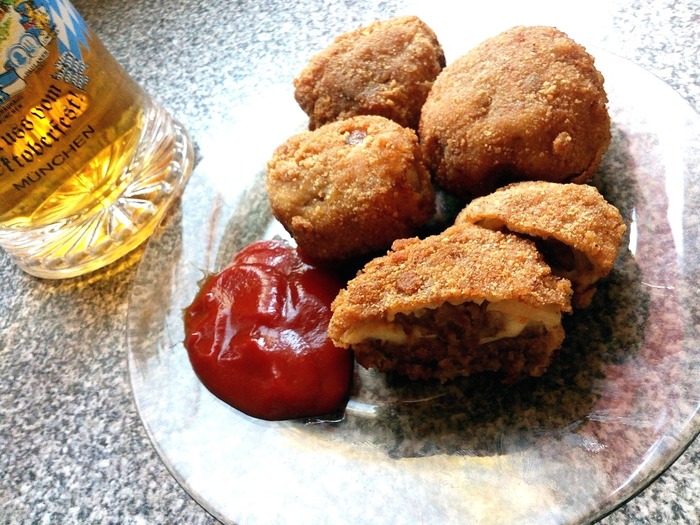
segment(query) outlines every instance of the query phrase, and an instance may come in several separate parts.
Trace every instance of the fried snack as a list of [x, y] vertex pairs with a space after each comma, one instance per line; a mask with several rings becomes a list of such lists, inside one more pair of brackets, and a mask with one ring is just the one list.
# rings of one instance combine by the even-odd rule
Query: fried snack
[[426, 223], [434, 213], [435, 197], [429, 174], [423, 164], [421, 152], [415, 132], [383, 117], [377, 116], [358, 116], [292, 136], [276, 150], [268, 163], [267, 190], [273, 213], [307, 255], [318, 260], [339, 260], [352, 258], [386, 249], [395, 239], [415, 234], [416, 228]]
[[384, 116], [397, 122], [403, 126], [417, 129], [421, 108], [435, 79], [445, 64], [444, 54], [435, 34], [427, 25], [415, 16], [405, 16], [377, 22], [339, 36], [327, 48], [312, 58], [294, 82], [296, 100], [309, 117], [309, 129], [314, 129], [326, 123], [358, 115], [371, 114]]
[[580, 46], [561, 32], [552, 27], [515, 27], [484, 42], [446, 67], [435, 82], [423, 108], [419, 132], [427, 163], [437, 182], [447, 190], [465, 199], [486, 194], [507, 183], [522, 180], [543, 180], [555, 182], [584, 182], [594, 174], [610, 141], [610, 119], [606, 108], [607, 96], [603, 87], [603, 77], [595, 68], [593, 58]]
[[544, 182], [523, 182], [510, 185], [486, 196], [474, 200], [457, 216], [456, 223], [467, 222], [495, 230], [505, 230], [534, 238], [537, 245], [555, 274], [570, 280], [574, 289], [573, 307], [582, 308], [589, 305], [595, 293], [597, 282], [610, 273], [615, 262], [626, 227], [617, 208], [605, 200], [595, 187], [581, 184], [563, 184]]
[[570, 282], [553, 275], [532, 242], [512, 234], [506, 234], [464, 223], [450, 227], [440, 234], [420, 240], [415, 238], [396, 241], [387, 255], [370, 261], [334, 300], [328, 334], [336, 346], [354, 349], [356, 360], [364, 367], [406, 375], [413, 379], [437, 378], [441, 381], [485, 371], [500, 372], [505, 382], [513, 382], [523, 375], [540, 376], [545, 370], [565, 337], [561, 322], [562, 312], [570, 312]]

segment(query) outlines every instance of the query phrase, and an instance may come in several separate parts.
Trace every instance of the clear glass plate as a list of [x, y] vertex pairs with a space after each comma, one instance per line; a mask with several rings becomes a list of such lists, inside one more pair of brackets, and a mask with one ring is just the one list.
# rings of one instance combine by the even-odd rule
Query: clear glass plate
[[545, 376], [507, 387], [488, 377], [473, 377], [445, 385], [411, 382], [357, 369], [351, 400], [343, 419], [266, 422], [247, 417], [213, 397], [193, 375], [183, 344], [182, 310], [193, 298], [203, 275], [223, 268], [237, 250], [254, 240], [284, 232], [270, 217], [264, 186], [264, 164], [276, 145], [307, 122], [285, 86], [276, 97], [261, 97], [260, 104], [279, 116], [274, 129], [257, 127], [256, 101], [250, 101], [227, 137], [237, 147], [235, 163], [206, 150], [182, 198], [182, 206], [171, 215], [147, 248], [133, 289], [128, 316], [128, 363], [136, 404], [151, 439], [168, 468], [192, 497], [221, 521], [240, 524], [303, 523], [391, 524], [414, 523], [580, 523], [594, 520], [610, 512], [645, 487], [681, 454], [700, 430], [700, 382], [699, 305], [700, 119], [690, 106], [661, 81], [631, 63], [601, 51], [595, 53], [609, 93], [613, 141], [594, 183], [621, 211], [630, 226], [616, 268], [600, 288], [591, 306], [566, 320], [567, 338], [558, 359]]

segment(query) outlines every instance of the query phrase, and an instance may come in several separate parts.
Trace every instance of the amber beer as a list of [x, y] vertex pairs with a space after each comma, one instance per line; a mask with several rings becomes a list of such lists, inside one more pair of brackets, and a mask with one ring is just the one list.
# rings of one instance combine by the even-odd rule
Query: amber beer
[[0, 0], [0, 58], [5, 70], [0, 69], [0, 244], [27, 273], [46, 278], [66, 278], [89, 272], [114, 261], [141, 244], [151, 234], [190, 174], [193, 158], [191, 143], [182, 127], [150, 99], [113, 59], [70, 4], [63, 0], [12, 1]]

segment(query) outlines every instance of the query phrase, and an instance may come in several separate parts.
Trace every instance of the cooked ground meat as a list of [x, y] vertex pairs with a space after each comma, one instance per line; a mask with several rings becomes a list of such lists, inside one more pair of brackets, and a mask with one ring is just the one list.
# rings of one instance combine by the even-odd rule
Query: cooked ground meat
[[497, 334], [503, 324], [499, 312], [486, 312], [486, 304], [464, 303], [459, 306], [447, 303], [438, 308], [427, 310], [418, 315], [397, 314], [394, 323], [400, 325], [408, 340], [399, 344], [377, 339], [370, 339], [353, 346], [357, 362], [367, 368], [374, 368], [382, 372], [394, 372], [416, 379], [436, 378], [443, 381], [484, 371], [499, 372], [506, 383], [514, 382], [523, 375], [540, 376], [552, 360], [552, 355], [562, 342], [564, 335], [563, 330], [557, 329], [547, 332], [542, 325], [530, 325], [518, 336], [480, 344], [480, 339]]

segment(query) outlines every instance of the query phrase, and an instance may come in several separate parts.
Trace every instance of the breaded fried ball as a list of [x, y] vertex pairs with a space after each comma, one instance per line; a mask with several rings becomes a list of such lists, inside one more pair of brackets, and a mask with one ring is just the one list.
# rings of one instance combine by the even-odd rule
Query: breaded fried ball
[[542, 180], [556, 182], [584, 182], [593, 176], [610, 141], [610, 121], [606, 106], [607, 100], [601, 73], [594, 67], [594, 59], [583, 48], [557, 29], [550, 27], [515, 27], [482, 43], [444, 69], [435, 82], [423, 109], [419, 130], [426, 160], [438, 184], [457, 195], [466, 199], [488, 193], [497, 187], [519, 180]]
[[499, 372], [506, 382], [513, 382], [523, 375], [539, 376], [545, 371], [563, 340], [562, 313], [570, 312], [571, 287], [568, 280], [555, 277], [532, 242], [515, 235], [498, 232], [461, 222], [436, 235], [420, 240], [416, 238], [397, 240], [387, 255], [373, 259], [338, 295], [332, 305], [333, 314], [327, 331], [336, 346], [353, 348], [357, 362], [367, 368], [406, 375], [414, 379], [436, 378], [442, 381], [486, 371]]
[[393, 240], [411, 235], [433, 216], [435, 205], [435, 197], [429, 174], [423, 163], [420, 147], [414, 131], [381, 116], [358, 116], [295, 135], [277, 148], [268, 164], [267, 189], [273, 213], [307, 255], [318, 260], [340, 260], [354, 258], [387, 248]]
[[358, 115], [379, 115], [389, 118], [406, 127], [417, 129], [421, 108], [436, 77], [445, 65], [444, 54], [435, 34], [425, 23], [415, 16], [404, 16], [374, 23], [339, 36], [324, 50], [312, 58], [294, 82], [296, 100], [310, 119], [308, 128], [312, 130], [324, 124]]
[[617, 257], [626, 227], [618, 209], [607, 201], [596, 188], [587, 184], [564, 184], [539, 181], [527, 181], [510, 185], [474, 200], [457, 216], [456, 223], [467, 222], [492, 229], [522, 234], [535, 239], [538, 246], [555, 275], [571, 280], [574, 291], [573, 305], [579, 309], [589, 305], [595, 293], [597, 282], [611, 272]]

